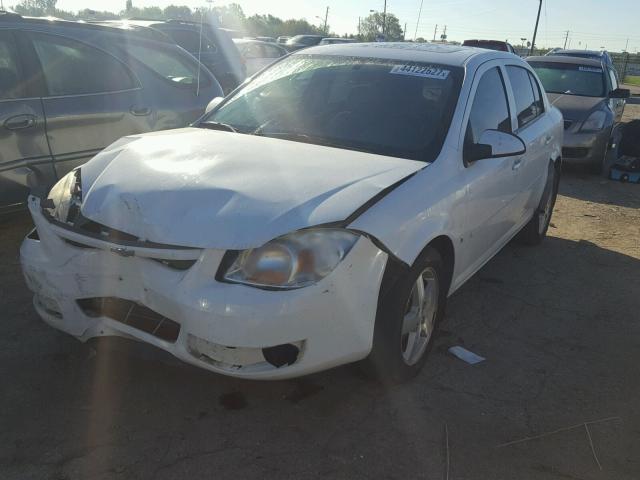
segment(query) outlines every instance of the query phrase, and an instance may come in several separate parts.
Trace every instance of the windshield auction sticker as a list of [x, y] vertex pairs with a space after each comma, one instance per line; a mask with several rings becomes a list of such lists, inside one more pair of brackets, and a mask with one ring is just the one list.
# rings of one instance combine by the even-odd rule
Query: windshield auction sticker
[[597, 67], [593, 67], [579, 66], [579, 71], [595, 73], [602, 73], [603, 71], [602, 69]]
[[448, 78], [450, 72], [451, 71], [433, 66], [404, 65], [403, 65], [395, 65], [390, 72], [392, 74], [396, 74], [414, 76], [443, 80]]

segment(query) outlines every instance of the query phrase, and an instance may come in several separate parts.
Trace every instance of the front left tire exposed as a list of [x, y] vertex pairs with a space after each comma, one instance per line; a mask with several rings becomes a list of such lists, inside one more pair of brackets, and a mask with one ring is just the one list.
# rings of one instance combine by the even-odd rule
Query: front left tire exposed
[[432, 347], [435, 332], [444, 314], [446, 299], [447, 284], [443, 259], [436, 249], [427, 247], [409, 270], [398, 279], [380, 301], [375, 326], [372, 351], [362, 365], [368, 375], [384, 383], [395, 384], [404, 382], [416, 376], [423, 366]]

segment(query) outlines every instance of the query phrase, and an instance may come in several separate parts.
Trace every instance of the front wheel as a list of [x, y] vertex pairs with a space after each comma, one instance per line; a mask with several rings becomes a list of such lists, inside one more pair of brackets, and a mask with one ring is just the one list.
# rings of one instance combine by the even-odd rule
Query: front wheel
[[362, 365], [368, 375], [385, 383], [395, 384], [404, 382], [418, 374], [424, 364], [431, 349], [435, 331], [443, 315], [446, 301], [446, 286], [443, 261], [437, 250], [427, 247], [409, 270], [385, 295], [381, 300], [376, 318], [372, 351]]
[[559, 172], [554, 162], [550, 162], [548, 166], [548, 172], [547, 179], [543, 193], [540, 202], [531, 219], [518, 235], [518, 240], [527, 245], [536, 245], [540, 244], [546, 235], [551, 219], [557, 196], [559, 184]]

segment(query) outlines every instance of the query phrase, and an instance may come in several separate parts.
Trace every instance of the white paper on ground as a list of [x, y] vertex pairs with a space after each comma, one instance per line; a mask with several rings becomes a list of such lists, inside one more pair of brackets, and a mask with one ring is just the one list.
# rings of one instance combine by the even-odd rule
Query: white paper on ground
[[449, 352], [454, 355], [458, 358], [470, 364], [476, 364], [481, 362], [485, 360], [485, 358], [478, 355], [460, 346], [453, 346], [448, 349]]

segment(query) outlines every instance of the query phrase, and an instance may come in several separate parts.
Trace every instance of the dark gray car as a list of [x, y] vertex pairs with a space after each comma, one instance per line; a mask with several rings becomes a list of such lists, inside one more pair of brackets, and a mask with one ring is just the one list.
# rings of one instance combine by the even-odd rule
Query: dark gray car
[[20, 207], [26, 201], [30, 183], [48, 186], [122, 136], [152, 131], [186, 126], [200, 116], [211, 99], [223, 95], [220, 85], [208, 70], [199, 66], [196, 60], [184, 50], [148, 29], [123, 30], [81, 23], [52, 20], [24, 18], [14, 14], [0, 13], [0, 212]]
[[595, 172], [601, 171], [607, 156], [607, 152], [616, 148], [620, 137], [619, 127], [625, 107], [625, 100], [630, 94], [629, 90], [619, 88], [617, 77], [612, 67], [598, 60], [574, 57], [556, 56], [541, 56], [526, 59], [536, 72], [542, 83], [551, 102], [563, 112], [565, 126], [563, 150], [563, 162], [583, 164]]

